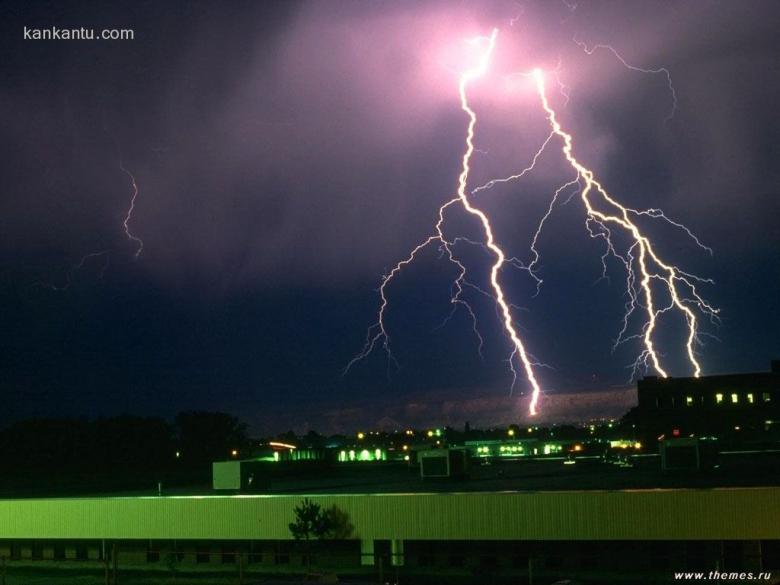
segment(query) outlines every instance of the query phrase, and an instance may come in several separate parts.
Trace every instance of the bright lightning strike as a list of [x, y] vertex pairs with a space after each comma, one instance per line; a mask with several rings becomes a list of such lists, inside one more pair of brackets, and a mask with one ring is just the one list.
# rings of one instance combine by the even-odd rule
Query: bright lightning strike
[[[663, 367], [652, 337], [662, 314], [675, 310], [682, 314], [687, 324], [686, 354], [697, 378], [701, 375], [701, 367], [695, 355], [695, 346], [698, 340], [698, 325], [696, 315], [691, 306], [713, 318], [717, 318], [718, 310], [710, 305], [700, 296], [696, 284], [712, 281], [698, 277], [662, 260], [650, 239], [640, 229], [633, 218], [643, 215], [662, 219], [683, 230], [698, 244], [706, 249], [685, 226], [669, 219], [658, 209], [640, 211], [626, 207], [613, 198], [595, 178], [593, 171], [582, 164], [573, 154], [573, 137], [564, 131], [547, 97], [544, 76], [540, 69], [535, 69], [533, 75], [542, 106], [554, 134], [562, 140], [562, 153], [583, 184], [580, 195], [587, 211], [588, 219], [599, 231], [594, 233], [588, 225], [591, 236], [604, 238], [607, 243], [609, 253], [623, 262], [626, 270], [629, 299], [622, 329], [618, 341], [625, 333], [629, 318], [640, 304], [639, 296], [643, 296], [646, 319], [641, 336], [645, 348], [634, 367], [651, 362], [656, 372], [666, 378], [668, 374]], [[613, 226], [625, 231], [634, 242], [624, 256], [615, 251], [609, 226]], [[670, 302], [663, 306], [658, 303], [652, 287], [652, 283], [659, 283], [669, 296]], [[594, 193], [600, 197], [601, 207], [591, 198]]]
[[[717, 321], [718, 311], [700, 296], [696, 285], [713, 282], [689, 273], [661, 259], [653, 243], [634, 220], [642, 216], [662, 220], [683, 231], [701, 248], [713, 254], [686, 226], [669, 218], [659, 209], [636, 210], [620, 204], [595, 178], [594, 172], [582, 164], [573, 154], [573, 138], [562, 127], [547, 97], [544, 75], [540, 68], [520, 75], [533, 78], [545, 116], [550, 125], [550, 132], [525, 168], [515, 175], [490, 181], [467, 192], [472, 156], [475, 151], [474, 140], [477, 117], [468, 100], [468, 86], [485, 73], [494, 50], [498, 31], [494, 29], [490, 37], [475, 38], [472, 43], [487, 43], [478, 65], [460, 74], [458, 89], [461, 108], [468, 118], [465, 145], [458, 182], [457, 196], [441, 206], [434, 233], [419, 244], [384, 277], [379, 289], [380, 305], [377, 321], [369, 328], [363, 349], [345, 366], [345, 375], [355, 363], [367, 357], [380, 343], [392, 363], [398, 364], [390, 349], [390, 341], [385, 322], [388, 306], [387, 288], [395, 277], [429, 245], [437, 244], [442, 255], [458, 268], [458, 275], [453, 283], [451, 301], [453, 308], [445, 323], [459, 306], [465, 307], [471, 319], [481, 354], [483, 340], [477, 328], [476, 314], [462, 296], [466, 286], [494, 299], [507, 337], [513, 344], [508, 364], [516, 380], [515, 358], [519, 360], [532, 391], [529, 409], [531, 415], [537, 414], [540, 387], [533, 368], [540, 366], [528, 353], [515, 327], [511, 310], [518, 308], [509, 303], [499, 280], [500, 273], [505, 264], [524, 270], [536, 281], [538, 295], [542, 282], [536, 271], [541, 257], [537, 246], [541, 232], [562, 195], [566, 195], [565, 204], [578, 194], [587, 211], [586, 229], [591, 237], [604, 239], [606, 250], [602, 256], [602, 277], [606, 278], [608, 257], [613, 257], [622, 263], [626, 271], [627, 300], [622, 325], [615, 346], [630, 339], [641, 338], [644, 348], [634, 364], [634, 371], [651, 365], [662, 377], [667, 376], [653, 339], [660, 317], [667, 312], [678, 312], [687, 323], [686, 354], [697, 378], [702, 370], [695, 354], [700, 335], [696, 311]], [[558, 187], [533, 236], [530, 247], [532, 257], [528, 263], [507, 256], [497, 243], [488, 215], [472, 204], [470, 197], [500, 184], [519, 180], [534, 171], [540, 157], [556, 138], [562, 141], [561, 151], [576, 176]], [[495, 258], [490, 270], [491, 294], [466, 280], [466, 268], [453, 252], [454, 245], [461, 241], [480, 246]], [[459, 236], [449, 241], [443, 231], [446, 210], [458, 202], [467, 213], [479, 219], [484, 231], [484, 243]], [[575, 40], [590, 55], [597, 49], [609, 50], [629, 69], [645, 73], [664, 73], [672, 96], [672, 110], [667, 119], [674, 115], [677, 99], [668, 68], [644, 69], [629, 64], [610, 45], [597, 45], [591, 48]], [[628, 336], [629, 322], [637, 310], [645, 310], [645, 321], [640, 334]], [[623, 253], [614, 244], [612, 229], [626, 233], [633, 242]], [[656, 287], [666, 292], [669, 301], [659, 300]], [[558, 80], [559, 88], [568, 102], [568, 88]]]
[[399, 262], [383, 279], [379, 289], [380, 305], [377, 322], [369, 328], [364, 346], [360, 353], [347, 364], [345, 374], [357, 362], [369, 355], [380, 342], [390, 360], [397, 364], [390, 349], [389, 338], [385, 324], [386, 311], [388, 306], [387, 287], [403, 268], [412, 262], [419, 252], [431, 244], [438, 243], [450, 262], [456, 265], [460, 271], [454, 282], [451, 300], [456, 309], [459, 305], [465, 306], [471, 318], [481, 349], [482, 339], [476, 327], [476, 316], [471, 308], [462, 297], [464, 286], [473, 286], [465, 280], [466, 268], [454, 255], [452, 249], [454, 242], [446, 239], [443, 230], [446, 210], [455, 203], [460, 203], [464, 210], [479, 219], [485, 234], [484, 246], [496, 257], [490, 271], [490, 282], [503, 324], [504, 329], [513, 346], [509, 361], [510, 368], [515, 378], [514, 358], [519, 359], [532, 390], [529, 408], [531, 415], [537, 414], [537, 407], [540, 391], [540, 387], [534, 372], [535, 363], [529, 355], [515, 328], [509, 303], [499, 280], [499, 273], [506, 263], [514, 263], [515, 259], [509, 259], [496, 242], [490, 221], [486, 214], [471, 203], [467, 189], [471, 167], [470, 162], [475, 149], [474, 136], [478, 117], [469, 104], [467, 92], [469, 85], [484, 74], [488, 66], [495, 47], [498, 32], [495, 28], [489, 37], [482, 37], [471, 40], [472, 44], [487, 44], [477, 65], [461, 74], [458, 87], [461, 108], [468, 118], [465, 145], [458, 182], [457, 196], [440, 207], [438, 221], [435, 227], [436, 233], [423, 241], [415, 247], [407, 258]]
[[475, 111], [468, 105], [467, 88], [470, 82], [484, 74], [495, 46], [498, 30], [494, 29], [489, 39], [489, 43], [482, 60], [476, 68], [466, 72], [460, 77], [459, 90], [462, 110], [469, 116], [466, 143], [467, 147], [462, 160], [462, 168], [458, 185], [458, 196], [466, 210], [480, 219], [485, 232], [487, 247], [496, 255], [496, 260], [491, 269], [490, 281], [503, 317], [505, 331], [510, 338], [514, 347], [513, 352], [521, 360], [528, 381], [532, 388], [532, 393], [529, 409], [530, 415], [536, 415], [540, 389], [533, 370], [533, 365], [521, 340], [514, 326], [511, 312], [498, 278], [499, 272], [506, 260], [504, 252], [496, 243], [490, 222], [486, 214], [473, 206], [469, 200], [466, 190], [470, 169], [470, 160], [474, 149], [473, 140], [477, 117]]

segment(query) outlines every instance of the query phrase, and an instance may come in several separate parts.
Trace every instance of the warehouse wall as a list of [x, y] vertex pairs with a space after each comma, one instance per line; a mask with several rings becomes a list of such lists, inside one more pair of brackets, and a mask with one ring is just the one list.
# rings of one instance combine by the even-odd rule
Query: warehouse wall
[[[780, 488], [758, 488], [560, 492], [336, 495], [305, 496], [327, 508], [333, 504], [345, 511], [355, 528], [355, 537], [364, 540], [391, 539], [412, 540], [624, 540], [675, 539], [721, 540], [776, 539], [780, 534]], [[219, 496], [0, 500], [0, 539], [291, 539], [288, 525], [293, 519], [293, 508], [303, 499], [303, 495], [277, 496]]]

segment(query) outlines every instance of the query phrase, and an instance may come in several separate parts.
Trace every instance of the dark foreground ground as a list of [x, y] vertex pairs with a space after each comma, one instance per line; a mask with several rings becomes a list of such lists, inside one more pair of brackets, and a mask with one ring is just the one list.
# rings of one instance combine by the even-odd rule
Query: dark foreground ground
[[[383, 569], [381, 575], [377, 567], [371, 567], [361, 573], [339, 574], [313, 571], [307, 574], [298, 569], [297, 574], [289, 573], [263, 574], [256, 571], [240, 575], [235, 571], [183, 571], [176, 573], [122, 570], [116, 576], [116, 584], [131, 585], [306, 585], [314, 583], [338, 583], [352, 585], [585, 585], [657, 585], [677, 583], [755, 583], [757, 575], [750, 579], [728, 579], [719, 581], [707, 579], [678, 579], [671, 571], [647, 570], [612, 572], [582, 569], [568, 570], [533, 569], [530, 578], [528, 570], [496, 571], [476, 568], [465, 576], [462, 571], [448, 574], [446, 570], [427, 571], [407, 567]], [[72, 567], [16, 566], [6, 568], [4, 576], [0, 576], [0, 581], [6, 585], [110, 585], [115, 583], [113, 574], [95, 567]], [[762, 574], [760, 582], [770, 585], [780, 584], [780, 573], [765, 579]]]

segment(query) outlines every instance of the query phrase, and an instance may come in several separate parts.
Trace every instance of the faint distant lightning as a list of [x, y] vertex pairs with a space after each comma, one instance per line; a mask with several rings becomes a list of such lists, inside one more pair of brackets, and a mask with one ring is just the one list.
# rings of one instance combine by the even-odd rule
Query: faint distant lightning
[[627, 62], [617, 50], [610, 45], [606, 44], [597, 44], [590, 47], [584, 42], [580, 41], [575, 38], [574, 41], [586, 54], [591, 55], [598, 49], [610, 51], [627, 69], [637, 72], [648, 74], [661, 74], [665, 76], [672, 100], [672, 105], [671, 110], [664, 122], [668, 122], [674, 117], [677, 107], [677, 96], [676, 92], [669, 69], [665, 67], [660, 67], [652, 69], [638, 67]]
[[[130, 182], [131, 188], [131, 197], [122, 222], [122, 226], [125, 237], [136, 245], [136, 249], [133, 255], [134, 260], [139, 258], [144, 246], [143, 241], [131, 231], [130, 226], [139, 193], [139, 189], [134, 175], [125, 167], [123, 157], [118, 142], [114, 139], [115, 146], [119, 161], [119, 170], [126, 175]], [[67, 271], [65, 285], [38, 283], [37, 284], [56, 291], [63, 291], [69, 289], [73, 282], [74, 275], [83, 269], [92, 260], [96, 258], [105, 258], [99, 273], [101, 279], [110, 262], [110, 250], [95, 251], [85, 254]], [[104, 131], [106, 131], [104, 123]]]
[[[697, 318], [690, 305], [715, 319], [719, 311], [706, 302], [698, 293], [696, 284], [713, 281], [695, 276], [661, 260], [650, 240], [633, 221], [632, 217], [644, 215], [654, 218], [660, 218], [685, 231], [700, 246], [711, 252], [696, 239], [688, 228], [667, 218], [660, 210], [654, 209], [639, 211], [624, 206], [614, 199], [594, 177], [594, 172], [581, 164], [573, 154], [573, 137], [563, 130], [548, 100], [545, 89], [544, 76], [540, 69], [534, 69], [533, 74], [544, 111], [553, 131], [563, 142], [562, 152], [583, 183], [580, 196], [586, 208], [589, 222], [593, 222], [602, 231], [594, 233], [589, 226], [591, 236], [604, 238], [607, 243], [609, 253], [622, 261], [626, 268], [629, 299], [622, 329], [617, 342], [626, 331], [629, 317], [640, 304], [636, 288], [637, 278], [647, 317], [641, 336], [645, 348], [634, 366], [650, 361], [655, 369], [662, 377], [667, 377], [667, 372], [662, 366], [653, 339], [658, 317], [662, 314], [675, 309], [683, 315], [687, 324], [688, 332], [685, 345], [688, 359], [694, 370], [694, 377], [700, 377], [701, 367], [695, 355], [695, 345], [698, 340]], [[613, 246], [608, 225], [614, 225], [625, 230], [634, 242], [625, 255], [620, 255]], [[654, 296], [651, 282], [659, 282], [670, 297], [668, 305], [660, 306]], [[598, 193], [611, 211], [604, 211], [596, 208], [590, 196], [593, 191]], [[634, 273], [634, 265], [638, 266], [639, 274]]]
[[[346, 375], [354, 364], [367, 357], [380, 342], [389, 359], [398, 366], [397, 361], [392, 353], [390, 346], [390, 339], [385, 322], [386, 311], [389, 302], [387, 298], [387, 287], [390, 283], [402, 270], [406, 266], [413, 262], [417, 254], [434, 242], [438, 242], [447, 253], [450, 260], [454, 259], [450, 246], [452, 242], [447, 241], [443, 233], [444, 213], [447, 208], [459, 200], [455, 197], [439, 207], [439, 219], [435, 226], [436, 234], [428, 237], [412, 249], [407, 258], [398, 262], [383, 278], [378, 290], [380, 298], [380, 306], [376, 322], [369, 327], [363, 348], [345, 367], [343, 374]], [[456, 262], [460, 272], [453, 285], [455, 292], [451, 300], [454, 304], [467, 303], [458, 297], [462, 292], [462, 284], [465, 277], [465, 268], [460, 262]], [[469, 312], [473, 314], [469, 306]]]
[[103, 263], [99, 270], [99, 276], [102, 277], [109, 265], [110, 259], [108, 250], [87, 253], [74, 265], [68, 270], [65, 276], [65, 283], [61, 285], [50, 283], [37, 282], [32, 286], [41, 286], [56, 291], [64, 291], [69, 289], [72, 285], [76, 273], [80, 271], [92, 260], [98, 258], [103, 258]]
[[[499, 272], [505, 263], [514, 259], [508, 259], [496, 242], [489, 219], [485, 213], [471, 204], [467, 191], [471, 157], [475, 151], [474, 138], [477, 116], [468, 103], [467, 90], [470, 83], [485, 73], [495, 47], [498, 30], [494, 29], [489, 37], [474, 39], [472, 43], [487, 42], [487, 46], [476, 66], [461, 73], [458, 87], [461, 109], [468, 117], [466, 137], [466, 148], [463, 155], [461, 171], [458, 178], [457, 197], [443, 204], [439, 210], [439, 219], [435, 227], [436, 233], [425, 239], [413, 249], [407, 258], [399, 262], [383, 279], [379, 289], [380, 305], [377, 321], [369, 328], [363, 349], [346, 365], [345, 375], [354, 364], [368, 356], [380, 342], [391, 360], [396, 363], [389, 346], [389, 338], [385, 324], [385, 318], [388, 301], [385, 288], [402, 269], [413, 261], [419, 252], [434, 242], [438, 242], [450, 261], [459, 267], [459, 276], [454, 280], [452, 303], [466, 306], [474, 324], [474, 330], [481, 344], [482, 340], [476, 327], [476, 317], [472, 309], [461, 297], [464, 286], [472, 286], [465, 280], [466, 272], [465, 266], [454, 256], [452, 249], [453, 241], [447, 240], [443, 232], [445, 210], [455, 203], [460, 202], [464, 210], [480, 220], [485, 234], [484, 246], [496, 257], [490, 271], [490, 283], [502, 318], [505, 331], [512, 343], [513, 349], [509, 359], [510, 369], [516, 375], [513, 360], [518, 356], [532, 390], [529, 412], [536, 415], [540, 388], [533, 369], [534, 365], [514, 326], [510, 306], [499, 280]], [[538, 154], [544, 150], [544, 145]]]
[[526, 268], [529, 273], [536, 283], [536, 292], [534, 296], [539, 294], [543, 281], [537, 274], [535, 269], [539, 262], [541, 257], [537, 247], [538, 241], [544, 226], [552, 213], [560, 194], [564, 192], [567, 188], [577, 185], [578, 189], [574, 191], [566, 202], [579, 191], [579, 176], [577, 178], [561, 185], [554, 193], [547, 211], [541, 219], [533, 236], [530, 248], [533, 258]]
[[135, 243], [137, 247], [133, 257], [137, 259], [143, 250], [144, 244], [142, 240], [131, 232], [129, 225], [132, 218], [139, 192], [135, 177], [125, 166], [120, 152], [119, 167], [124, 174], [126, 174], [130, 181], [132, 189], [132, 194], [130, 200], [129, 206], [127, 210], [122, 224], [125, 235], [131, 241]]
[[499, 184], [516, 181], [522, 178], [535, 169], [535, 165], [549, 143], [556, 134], [552, 131], [534, 155], [530, 164], [517, 174], [508, 177], [490, 180], [485, 184], [475, 188], [470, 193], [475, 194], [481, 191], [490, 189], [496, 185]]

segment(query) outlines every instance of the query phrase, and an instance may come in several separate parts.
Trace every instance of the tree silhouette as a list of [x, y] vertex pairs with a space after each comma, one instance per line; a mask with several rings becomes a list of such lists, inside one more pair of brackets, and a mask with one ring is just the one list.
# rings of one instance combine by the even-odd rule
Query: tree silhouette
[[334, 505], [324, 511], [320, 505], [305, 498], [299, 505], [294, 508], [295, 521], [289, 524], [289, 529], [296, 541], [303, 542], [307, 568], [309, 570], [311, 563], [311, 540], [328, 538], [335, 539], [349, 539], [352, 535], [354, 527], [350, 522], [348, 514]]
[[299, 505], [294, 508], [295, 517], [295, 521], [289, 524], [289, 529], [296, 541], [302, 541], [304, 544], [304, 551], [306, 562], [307, 572], [311, 564], [311, 540], [314, 538], [322, 538], [328, 532], [327, 519], [320, 505], [305, 498]]

